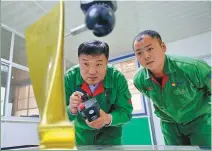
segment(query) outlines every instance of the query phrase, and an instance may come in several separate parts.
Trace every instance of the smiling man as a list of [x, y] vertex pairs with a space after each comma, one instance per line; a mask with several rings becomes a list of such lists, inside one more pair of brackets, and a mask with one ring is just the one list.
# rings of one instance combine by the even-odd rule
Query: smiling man
[[[74, 66], [69, 69], [65, 75], [65, 82], [66, 100], [67, 110], [70, 120], [75, 122], [76, 140], [77, 145], [121, 145], [122, 139], [122, 125], [129, 121], [131, 118], [131, 114], [133, 109], [131, 101], [131, 94], [128, 88], [127, 81], [121, 72], [120, 72], [112, 66], [108, 64], [109, 51], [109, 47], [107, 43], [100, 41], [95, 40], [82, 43], [79, 47], [78, 50], [79, 65]], [[95, 120], [91, 122], [85, 119], [78, 113], [77, 108], [82, 101], [81, 97], [83, 96], [83, 91], [91, 98], [96, 98], [100, 107], [100, 117]]]
[[142, 67], [134, 76], [134, 84], [137, 89], [148, 97], [153, 101], [153, 105], [155, 109], [155, 113], [161, 120], [161, 126], [166, 145], [197, 145], [201, 147], [211, 148], [211, 104], [210, 106], [211, 98], [211, 67], [202, 60], [184, 57], [165, 55], [166, 50], [166, 46], [158, 32], [151, 30], [145, 30], [138, 34], [133, 41], [133, 48], [137, 59]]

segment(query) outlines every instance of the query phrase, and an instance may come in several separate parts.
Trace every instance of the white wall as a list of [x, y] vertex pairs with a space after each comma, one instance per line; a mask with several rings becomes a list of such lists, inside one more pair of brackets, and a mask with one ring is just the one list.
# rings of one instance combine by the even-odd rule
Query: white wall
[[[199, 35], [194, 36], [184, 39], [170, 43], [167, 44], [167, 54], [171, 54], [187, 56], [196, 57], [208, 55], [211, 55], [211, 32], [207, 32]], [[155, 115], [153, 112], [153, 117], [155, 129], [157, 144], [158, 145], [164, 145], [164, 141], [163, 136], [161, 131], [160, 122], [159, 118], [155, 116]], [[206, 61], [210, 64], [211, 64], [211, 60], [208, 56]], [[154, 112], [154, 108], [153, 111]], [[153, 106], [152, 107], [153, 109]]]
[[17, 146], [30, 145], [37, 145], [39, 144], [38, 133], [37, 128], [39, 119], [35, 120], [27, 118], [22, 118], [22, 120], [18, 120], [14, 118], [6, 119], [1, 119], [1, 148]]
[[189, 37], [185, 39], [180, 40], [173, 42], [167, 44], [167, 54], [172, 54], [188, 56], [195, 57], [202, 56], [206, 55], [211, 54], [211, 31], [209, 32], [203, 33], [195, 36]]

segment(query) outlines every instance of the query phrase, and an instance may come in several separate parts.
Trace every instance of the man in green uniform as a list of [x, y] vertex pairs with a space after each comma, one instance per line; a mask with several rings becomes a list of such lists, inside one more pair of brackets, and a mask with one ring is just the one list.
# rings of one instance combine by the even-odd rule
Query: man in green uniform
[[[127, 81], [121, 72], [120, 72], [112, 66], [108, 64], [109, 51], [109, 47], [107, 43], [95, 40], [82, 43], [79, 47], [78, 50], [79, 65], [74, 66], [69, 69], [65, 75], [65, 84], [66, 100], [67, 110], [70, 120], [75, 122], [76, 140], [77, 145], [120, 145], [122, 140], [122, 125], [129, 121], [132, 116], [132, 111], [133, 109], [131, 101], [131, 94], [128, 88]], [[82, 102], [81, 98], [83, 94], [78, 90], [82, 90], [87, 93], [90, 97], [95, 98], [98, 102], [100, 106], [100, 117], [94, 121], [90, 122], [86, 120], [79, 114], [77, 110], [77, 106]]]
[[184, 57], [165, 55], [166, 50], [166, 46], [157, 31], [145, 30], [138, 34], [133, 41], [133, 48], [137, 59], [143, 68], [142, 68], [134, 75], [134, 84], [137, 89], [148, 97], [153, 101], [153, 105], [155, 109], [155, 113], [161, 120], [162, 132], [165, 140], [165, 144], [170, 145], [197, 145], [203, 147], [211, 147], [211, 71], [211, 67], [202, 60]]

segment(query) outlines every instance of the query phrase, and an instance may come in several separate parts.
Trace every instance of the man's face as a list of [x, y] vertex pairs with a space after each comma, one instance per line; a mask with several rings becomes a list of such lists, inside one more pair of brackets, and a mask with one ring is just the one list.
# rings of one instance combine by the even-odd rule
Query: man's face
[[142, 40], [138, 42], [139, 41], [135, 41], [134, 44], [134, 49], [136, 57], [139, 62], [143, 67], [148, 69], [153, 72], [158, 70], [159, 69], [163, 68], [165, 55], [166, 47], [164, 43], [160, 43], [157, 38], [153, 38], [147, 35], [144, 35]]
[[80, 70], [82, 78], [83, 78], [85, 82], [86, 82], [90, 85], [94, 85], [98, 83], [104, 79], [106, 73], [108, 60], [105, 56], [104, 54], [98, 55], [89, 55], [81, 54], [79, 57]]

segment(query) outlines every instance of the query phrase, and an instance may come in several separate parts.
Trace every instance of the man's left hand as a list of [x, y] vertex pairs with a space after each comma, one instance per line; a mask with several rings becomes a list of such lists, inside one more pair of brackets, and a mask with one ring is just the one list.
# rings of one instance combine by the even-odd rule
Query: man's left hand
[[86, 118], [86, 121], [87, 125], [93, 128], [98, 129], [102, 128], [103, 127], [108, 124], [110, 124], [111, 120], [111, 116], [103, 111], [104, 110], [100, 109], [100, 117], [95, 120], [91, 122], [89, 122]]

